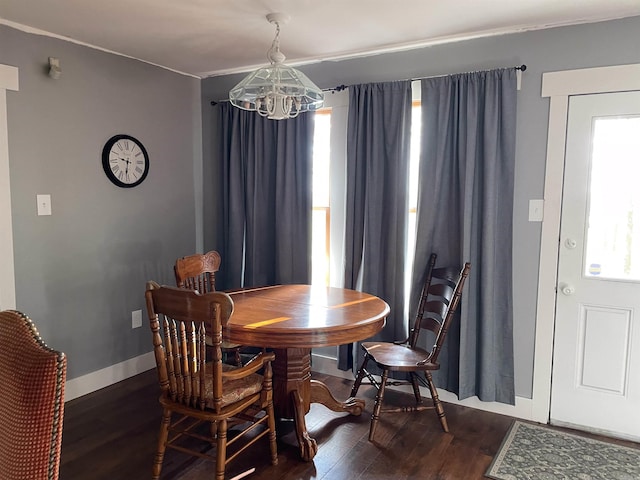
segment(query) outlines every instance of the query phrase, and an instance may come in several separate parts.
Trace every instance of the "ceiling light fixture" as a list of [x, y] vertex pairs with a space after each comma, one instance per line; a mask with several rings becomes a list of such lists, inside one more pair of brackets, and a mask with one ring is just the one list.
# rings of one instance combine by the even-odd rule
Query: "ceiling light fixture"
[[244, 110], [255, 111], [260, 115], [272, 119], [278, 120], [296, 117], [299, 113], [318, 109], [322, 106], [324, 98], [322, 90], [318, 87], [304, 74], [298, 70], [283, 64], [285, 57], [280, 51], [279, 45], [280, 25], [288, 22], [290, 16], [280, 13], [270, 13], [266, 17], [269, 22], [276, 25], [276, 35], [266, 56], [270, 62], [269, 66], [260, 68], [247, 76], [230, 91], [229, 96], [230, 102], [235, 106]]

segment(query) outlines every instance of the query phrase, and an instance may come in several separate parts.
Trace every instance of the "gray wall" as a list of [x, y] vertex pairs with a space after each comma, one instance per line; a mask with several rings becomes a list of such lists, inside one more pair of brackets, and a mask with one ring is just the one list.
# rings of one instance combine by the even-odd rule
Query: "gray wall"
[[[196, 247], [196, 211], [194, 171], [201, 163], [201, 133], [200, 80], [129, 59], [55, 39], [28, 34], [0, 24], [0, 63], [19, 67], [20, 91], [7, 93], [9, 150], [15, 259], [17, 308], [28, 314], [37, 325], [44, 340], [52, 347], [66, 352], [69, 362], [67, 378], [71, 379], [152, 351], [144, 303], [145, 282], [150, 279], [173, 284], [172, 267], [176, 257], [192, 253]], [[132, 189], [121, 189], [108, 182], [101, 165], [101, 148], [111, 136], [121, 133], [133, 135], [145, 145], [150, 157], [150, 172], [144, 183]], [[36, 216], [36, 194], [51, 194], [53, 216]], [[63, 74], [57, 82], [46, 75], [48, 56], [60, 57]], [[143, 309], [143, 328], [131, 329], [131, 311]]]
[[[528, 222], [528, 200], [542, 198], [543, 193], [548, 119], [548, 100], [540, 97], [542, 72], [640, 62], [640, 17], [619, 20], [493, 37], [402, 52], [306, 66], [300, 68], [322, 88], [354, 84], [441, 75], [525, 64], [529, 67], [523, 75], [522, 88], [518, 96], [517, 155], [516, 163], [514, 225], [514, 333], [516, 364], [516, 394], [530, 399], [532, 392], [534, 339], [541, 224]], [[203, 155], [205, 163], [205, 177], [215, 171], [215, 139], [212, 134], [213, 124], [212, 108], [208, 102], [227, 98], [227, 93], [244, 75], [207, 78], [202, 84], [203, 120]], [[215, 231], [205, 229], [205, 246], [215, 246]], [[214, 198], [205, 188], [204, 196]], [[282, 48], [286, 55], [286, 44]]]

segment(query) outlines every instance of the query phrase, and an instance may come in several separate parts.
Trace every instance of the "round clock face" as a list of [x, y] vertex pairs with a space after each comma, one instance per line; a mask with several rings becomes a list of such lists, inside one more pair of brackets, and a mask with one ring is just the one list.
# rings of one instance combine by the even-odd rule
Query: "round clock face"
[[149, 158], [146, 150], [140, 141], [129, 135], [116, 135], [109, 139], [103, 148], [102, 157], [102, 162], [105, 173], [110, 180], [119, 187], [128, 188], [138, 185], [146, 178], [149, 170]]

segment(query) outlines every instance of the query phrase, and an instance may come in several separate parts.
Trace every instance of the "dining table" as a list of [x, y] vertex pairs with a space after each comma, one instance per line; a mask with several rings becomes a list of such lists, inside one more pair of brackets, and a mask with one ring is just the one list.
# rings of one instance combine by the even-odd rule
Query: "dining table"
[[336, 412], [345, 412], [356, 416], [362, 413], [365, 403], [362, 399], [350, 398], [343, 401], [337, 400], [323, 382], [311, 378], [311, 350], [315, 347], [333, 346], [351, 343], [369, 338], [383, 329], [390, 308], [385, 301], [373, 295], [349, 289], [307, 285], [277, 285], [257, 288], [251, 288], [228, 292], [234, 303], [234, 311], [228, 323], [223, 329], [223, 337], [230, 342], [272, 349], [276, 353], [273, 365], [273, 393], [275, 414], [278, 418], [294, 420], [297, 440], [302, 458], [311, 462], [318, 450], [317, 442], [308, 432], [304, 416], [309, 412], [311, 403], [319, 403]]

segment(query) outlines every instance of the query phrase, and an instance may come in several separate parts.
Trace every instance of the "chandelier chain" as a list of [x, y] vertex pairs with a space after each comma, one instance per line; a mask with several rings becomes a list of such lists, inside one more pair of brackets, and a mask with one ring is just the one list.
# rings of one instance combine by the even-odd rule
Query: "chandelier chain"
[[276, 26], [276, 33], [271, 46], [267, 54], [267, 57], [271, 64], [278, 63], [282, 63], [284, 60], [284, 58], [281, 59], [279, 58], [281, 54], [279, 46], [280, 46], [280, 22], [273, 22]]

